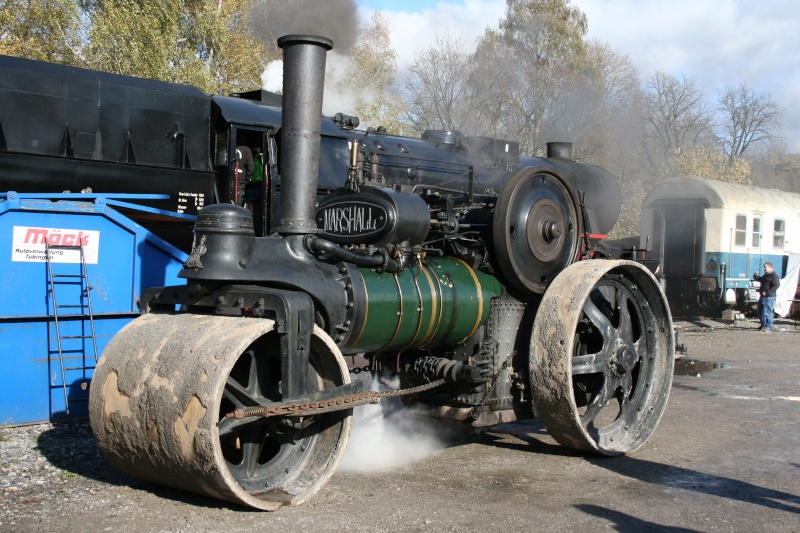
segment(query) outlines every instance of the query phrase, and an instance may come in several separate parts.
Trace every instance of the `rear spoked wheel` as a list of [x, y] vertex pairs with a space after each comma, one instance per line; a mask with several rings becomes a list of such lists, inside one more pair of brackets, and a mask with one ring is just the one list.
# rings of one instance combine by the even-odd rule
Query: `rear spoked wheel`
[[674, 352], [671, 317], [664, 297], [655, 279], [638, 263], [623, 261], [586, 261], [572, 265], [561, 274], [547, 290], [537, 313], [531, 344], [530, 371], [534, 408], [551, 435], [560, 443], [573, 448], [613, 455], [635, 451], [651, 436], [665, 408], [672, 379]]

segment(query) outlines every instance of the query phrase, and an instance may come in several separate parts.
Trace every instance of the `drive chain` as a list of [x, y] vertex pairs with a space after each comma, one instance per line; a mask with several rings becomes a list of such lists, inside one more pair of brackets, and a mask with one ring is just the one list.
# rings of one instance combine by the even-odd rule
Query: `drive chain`
[[445, 379], [441, 379], [422, 385], [405, 389], [384, 391], [376, 391], [362, 392], [327, 400], [293, 404], [282, 403], [237, 409], [226, 414], [225, 417], [238, 419], [251, 417], [296, 416], [309, 416], [322, 413], [348, 409], [363, 405], [378, 403], [380, 398], [396, 397], [418, 393], [435, 388], [445, 383]]

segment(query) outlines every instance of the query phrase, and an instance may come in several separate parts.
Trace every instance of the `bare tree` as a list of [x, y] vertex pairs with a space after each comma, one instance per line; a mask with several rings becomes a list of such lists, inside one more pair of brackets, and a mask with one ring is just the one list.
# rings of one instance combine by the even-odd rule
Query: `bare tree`
[[570, 68], [562, 68], [557, 70], [558, 88], [543, 125], [543, 135], [546, 140], [566, 140], [575, 143], [573, 155], [579, 160], [593, 162], [608, 166], [619, 159], [618, 152], [630, 144], [622, 135], [629, 135], [632, 121], [640, 119], [635, 105], [639, 102], [640, 82], [637, 69], [633, 65], [629, 57], [614, 50], [608, 44], [594, 41], [587, 44], [587, 53], [583, 64]]
[[360, 118], [364, 127], [384, 127], [388, 133], [399, 134], [407, 130], [405, 106], [407, 105], [393, 87], [397, 66], [397, 52], [391, 47], [389, 21], [378, 11], [371, 16], [370, 22], [359, 29], [359, 33], [355, 43], [349, 50], [349, 58], [354, 68], [350, 76], [338, 82], [339, 90], [352, 92], [352, 87], [358, 87], [355, 97], [355, 111]]
[[778, 107], [771, 99], [767, 93], [759, 93], [749, 88], [746, 84], [742, 82], [738, 87], [728, 86], [721, 93], [718, 100], [718, 110], [720, 118], [719, 128], [720, 132], [719, 138], [730, 165], [749, 148], [756, 143], [769, 142], [777, 138], [777, 130], [779, 126], [780, 114]]
[[468, 55], [463, 52], [464, 45], [460, 38], [451, 34], [444, 34], [436, 37], [434, 43], [417, 52], [414, 61], [409, 70], [414, 76], [405, 86], [409, 109], [409, 119], [415, 129], [419, 132], [430, 129], [466, 130], [469, 126], [469, 118], [472, 113], [467, 82], [469, 78], [470, 64]]
[[641, 84], [638, 71], [627, 54], [622, 53], [614, 49], [607, 42], [591, 41], [588, 47], [588, 60], [590, 67], [595, 70], [598, 82], [602, 91], [604, 107], [615, 112], [625, 111], [631, 108], [633, 101], [639, 91]]
[[643, 111], [645, 116], [644, 151], [650, 164], [660, 168], [664, 165], [670, 166], [672, 158], [683, 151], [697, 147], [713, 138], [712, 131], [712, 115], [702, 92], [693, 81], [684, 77], [680, 79], [663, 72], [657, 72], [645, 82]]
[[477, 123], [481, 125], [482, 134], [517, 141], [523, 154], [533, 155], [542, 148], [541, 131], [544, 117], [552, 101], [550, 86], [552, 79], [546, 66], [520, 60], [520, 50], [513, 44], [509, 44], [493, 35], [485, 35], [472, 58], [473, 64], [469, 81], [471, 94], [475, 97], [475, 114]]

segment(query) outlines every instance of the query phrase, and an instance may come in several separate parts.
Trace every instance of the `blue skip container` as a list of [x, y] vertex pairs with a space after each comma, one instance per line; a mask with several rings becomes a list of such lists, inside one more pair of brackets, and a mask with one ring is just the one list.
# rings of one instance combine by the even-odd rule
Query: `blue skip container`
[[177, 276], [188, 255], [119, 211], [124, 211], [155, 224], [176, 228], [179, 233], [190, 235], [194, 216], [167, 212], [132, 203], [136, 201], [164, 199], [166, 195], [32, 194], [0, 193], [0, 374], [4, 382], [0, 389], [0, 425], [15, 425], [86, 416], [90, 382], [96, 361], [107, 343], [120, 329], [139, 314], [138, 297], [144, 288], [182, 283]]

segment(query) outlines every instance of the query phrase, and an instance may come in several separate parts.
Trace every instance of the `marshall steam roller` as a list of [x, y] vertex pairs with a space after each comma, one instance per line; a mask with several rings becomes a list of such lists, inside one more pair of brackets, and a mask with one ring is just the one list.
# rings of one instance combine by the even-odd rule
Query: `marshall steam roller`
[[[90, 400], [91, 426], [104, 454], [115, 467], [137, 478], [264, 510], [302, 503], [319, 490], [332, 475], [349, 439], [352, 409], [384, 395], [400, 396], [407, 407], [427, 415], [482, 427], [537, 415], [559, 444], [608, 456], [636, 451], [651, 436], [665, 408], [672, 379], [674, 345], [671, 314], [656, 279], [640, 262], [619, 260], [620, 252], [603, 239], [619, 215], [621, 193], [605, 169], [572, 161], [570, 144], [551, 143], [547, 158], [520, 157], [518, 144], [486, 137], [468, 137], [454, 131], [428, 131], [419, 139], [389, 136], [380, 130], [359, 131], [354, 116], [322, 117], [322, 96], [328, 38], [292, 34], [278, 40], [284, 54], [282, 121], [275, 143], [276, 166], [266, 232], [256, 231], [250, 211], [228, 202], [203, 207], [195, 223], [193, 250], [181, 273], [186, 285], [148, 289], [140, 298], [141, 314], [108, 343], [93, 377]], [[400, 389], [379, 393], [361, 391], [361, 381], [351, 382], [346, 356], [363, 354], [372, 372], [399, 378]]]

